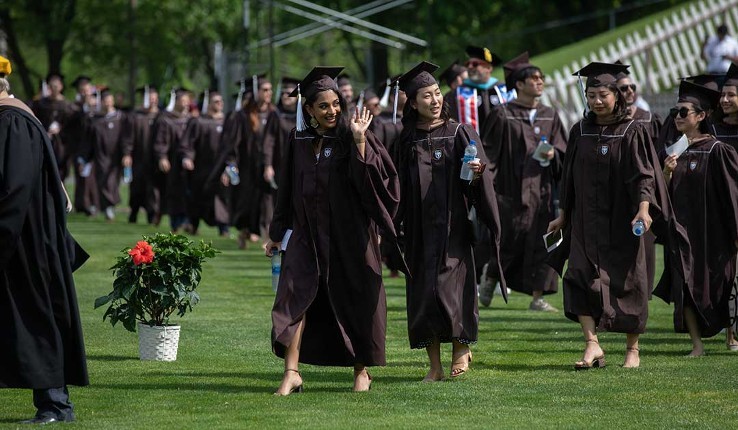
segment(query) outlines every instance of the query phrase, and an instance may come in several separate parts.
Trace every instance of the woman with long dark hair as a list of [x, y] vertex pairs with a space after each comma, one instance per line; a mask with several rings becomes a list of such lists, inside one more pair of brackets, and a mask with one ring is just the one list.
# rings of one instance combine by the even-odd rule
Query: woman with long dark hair
[[664, 174], [669, 182], [668, 188], [677, 219], [687, 229], [692, 259], [691, 275], [682, 288], [659, 288], [654, 293], [669, 303], [674, 302], [674, 324], [676, 332], [689, 332], [693, 347], [687, 357], [696, 357], [704, 355], [703, 337], [712, 337], [727, 327], [727, 345], [729, 350], [738, 350], [729, 321], [728, 301], [736, 274], [736, 255], [738, 247], [738, 152], [709, 133], [716, 130], [706, 122], [721, 98], [720, 92], [683, 80], [680, 85], [678, 102], [672, 110], [676, 128], [686, 136], [689, 147], [681, 154], [668, 155], [664, 163]]
[[[302, 390], [302, 377], [298, 369], [298, 362], [330, 366], [352, 366], [354, 370], [354, 391], [367, 391], [372, 384], [366, 366], [385, 365], [386, 297], [382, 281], [381, 264], [377, 231], [383, 231], [383, 240], [393, 241], [395, 237], [392, 219], [399, 201], [399, 185], [394, 166], [382, 144], [367, 129], [373, 117], [366, 111], [346, 112], [346, 102], [340, 95], [335, 79], [342, 68], [315, 67], [291, 95], [298, 97], [297, 127], [288, 140], [281, 168], [276, 207], [270, 229], [270, 240], [266, 245], [266, 255], [271, 257], [275, 249], [285, 248], [282, 271], [272, 312], [272, 342], [274, 354], [284, 358], [284, 376], [276, 394], [285, 395]], [[309, 119], [309, 127], [304, 124], [303, 117]], [[285, 239], [289, 229], [292, 235]]]
[[586, 77], [586, 101], [590, 111], [583, 119], [572, 127], [568, 143], [561, 188], [561, 215], [549, 224], [549, 232], [564, 231], [564, 244], [557, 249], [552, 264], [561, 274], [564, 260], [568, 259], [568, 270], [563, 274], [564, 308], [566, 317], [580, 323], [586, 344], [582, 359], [573, 364], [576, 370], [605, 366], [605, 354], [599, 343], [598, 331], [621, 332], [627, 335], [624, 367], [632, 368], [640, 366], [639, 335], [644, 332], [648, 315], [649, 288], [644, 238], [631, 233], [632, 228], [642, 226], [640, 233], [650, 230], [653, 220], [670, 220], [670, 209], [663, 179], [653, 171], [658, 162], [646, 129], [629, 117], [625, 100], [616, 85], [618, 73], [624, 72], [628, 66], [604, 63], [591, 63], [577, 73]]
[[492, 231], [493, 249], [499, 253], [499, 219], [491, 172], [484, 172], [486, 157], [480, 145], [476, 159], [468, 165], [474, 173], [472, 181], [459, 178], [466, 147], [482, 142], [474, 128], [449, 119], [448, 109], [436, 80], [431, 74], [438, 66], [424, 62], [399, 78], [399, 88], [408, 95], [403, 114], [403, 130], [398, 141], [398, 173], [400, 177], [402, 199], [396, 222], [403, 225], [405, 236], [405, 255], [411, 274], [406, 278], [408, 329], [411, 348], [425, 348], [430, 362], [430, 369], [423, 382], [439, 381], [445, 377], [441, 362], [440, 343], [451, 342], [453, 347], [450, 377], [458, 377], [465, 373], [471, 360], [470, 345], [477, 342], [478, 310], [473, 251], [474, 239], [469, 213], [473, 206]]

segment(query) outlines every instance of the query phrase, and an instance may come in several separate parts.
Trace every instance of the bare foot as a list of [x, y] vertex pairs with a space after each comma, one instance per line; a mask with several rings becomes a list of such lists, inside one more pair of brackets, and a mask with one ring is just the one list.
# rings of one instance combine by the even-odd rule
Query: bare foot
[[291, 394], [294, 392], [302, 393], [302, 386], [303, 382], [299, 371], [291, 369], [289, 369], [284, 372], [284, 375], [282, 381], [279, 387], [275, 392], [274, 395], [282, 396], [286, 396]]
[[442, 368], [438, 369], [431, 369], [422, 381], [422, 382], [426, 383], [433, 382], [438, 382], [444, 380], [445, 376]]
[[365, 392], [370, 390], [372, 381], [371, 377], [365, 368], [359, 371], [354, 370], [354, 383], [353, 392]]
[[688, 354], [685, 356], [688, 358], [695, 358], [704, 356], [705, 354], [703, 345], [698, 345], [700, 346], [693, 346], [693, 347], [692, 351]]
[[622, 368], [639, 368], [640, 362], [639, 349], [634, 347], [630, 348], [626, 348], [625, 360]]

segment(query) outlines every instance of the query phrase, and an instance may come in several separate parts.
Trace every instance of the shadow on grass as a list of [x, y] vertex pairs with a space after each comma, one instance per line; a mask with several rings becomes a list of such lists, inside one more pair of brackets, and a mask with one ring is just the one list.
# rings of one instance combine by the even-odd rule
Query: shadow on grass
[[274, 391], [274, 388], [259, 386], [228, 384], [209, 383], [205, 381], [200, 381], [196, 382], [189, 382], [163, 383], [159, 382], [151, 383], [124, 383], [120, 384], [108, 383], [101, 383], [95, 384], [95, 388], [104, 388], [116, 390], [142, 390], [163, 391], [172, 390], [173, 392], [177, 390], [204, 391], [208, 391], [222, 393], [245, 393], [255, 392], [270, 393]]
[[[30, 415], [26, 417], [8, 418], [4, 418], [0, 419], [0, 424], [16, 424], [21, 425], [20, 422], [34, 417], [33, 416], [32, 414], [28, 414]], [[25, 424], [23, 425], [27, 426], [29, 425]]]
[[88, 361], [106, 361], [110, 362], [125, 361], [139, 361], [139, 358], [131, 356], [126, 356], [104, 355], [88, 354], [87, 357]]

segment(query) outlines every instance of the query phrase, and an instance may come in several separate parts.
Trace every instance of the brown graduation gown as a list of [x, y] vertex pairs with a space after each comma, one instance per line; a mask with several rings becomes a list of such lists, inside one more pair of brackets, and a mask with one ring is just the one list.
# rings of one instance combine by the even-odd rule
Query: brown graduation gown
[[[276, 110], [269, 112], [264, 129], [262, 146], [261, 144], [262, 164], [260, 169], [263, 178], [264, 166], [270, 166], [274, 169], [275, 175], [274, 179], [278, 189], [281, 164], [281, 160], [291, 131], [295, 128], [296, 122], [296, 113], [283, 111], [278, 108]], [[271, 184], [267, 184], [264, 188], [264, 200], [262, 204], [262, 211], [260, 224], [267, 228], [271, 223], [277, 190], [273, 188]]]
[[129, 186], [129, 205], [133, 214], [141, 208], [145, 209], [149, 218], [150, 223], [153, 219], [154, 215], [160, 212], [158, 193], [154, 192], [153, 179], [158, 167], [152, 155], [152, 130], [158, 112], [149, 112], [140, 110], [128, 115], [123, 148], [123, 155], [132, 156], [132, 181]]
[[[498, 108], [498, 123], [487, 122], [482, 139], [488, 144], [491, 168], [495, 179], [495, 186], [502, 225], [500, 260], [499, 266], [493, 253], [488, 271], [495, 279], [500, 278], [496, 267], [501, 266], [508, 285], [513, 290], [531, 295], [535, 291], [551, 294], [557, 291], [558, 279], [554, 270], [546, 264], [548, 254], [542, 239], [550, 222], [557, 216], [558, 185], [566, 149], [566, 133], [556, 110], [539, 104], [531, 121], [532, 110], [513, 101]], [[548, 142], [555, 147], [555, 156], [548, 167], [542, 167], [532, 156], [543, 136], [547, 136]]]
[[[644, 240], [632, 234], [630, 222], [636, 214], [640, 201], [649, 201], [654, 222], [670, 218], [668, 199], [664, 200], [663, 181], [655, 178], [654, 168], [655, 156], [650, 138], [644, 128], [630, 119], [606, 126], [595, 125], [586, 119], [574, 125], [570, 133], [561, 188], [562, 206], [568, 225], [565, 234], [567, 243], [556, 250], [568, 256], [568, 268], [563, 277], [565, 316], [576, 322], [579, 315], [593, 316], [599, 330], [629, 333], [644, 333], [648, 314], [649, 289]], [[561, 273], [563, 260], [553, 266]]]
[[702, 337], [712, 337], [728, 325], [728, 299], [736, 272], [736, 241], [738, 237], [738, 154], [734, 148], [713, 138], [709, 138], [693, 144], [680, 156], [668, 187], [677, 219], [687, 229], [693, 263], [691, 274], [684, 288], [658, 288], [654, 293], [668, 303], [674, 302], [674, 324], [676, 332], [687, 332], [684, 317], [684, 305], [690, 306], [696, 311]]
[[[189, 114], [178, 114], [174, 112], [160, 112], [155, 123], [155, 133], [153, 143], [154, 160], [158, 173], [158, 185], [160, 192], [161, 204], [166, 206], [166, 212], [171, 216], [181, 216], [186, 214], [186, 182], [182, 171], [181, 160], [179, 149], [180, 141], [190, 118]], [[171, 167], [170, 171], [165, 175], [158, 168], [158, 161], [165, 158], [169, 160]]]
[[298, 323], [305, 317], [305, 325], [301, 342], [300, 361], [309, 364], [348, 366], [358, 363], [366, 365], [385, 365], [386, 297], [382, 280], [377, 231], [381, 229], [385, 234], [382, 240], [394, 240], [394, 228], [391, 222], [399, 201], [399, 184], [395, 168], [383, 146], [367, 131], [365, 158], [361, 158], [351, 137], [338, 138], [332, 135], [325, 135], [317, 160], [312, 147], [321, 138], [309, 131], [291, 133], [283, 162], [277, 203], [270, 231], [270, 239], [281, 242], [287, 229], [293, 229], [283, 260], [281, 276], [272, 312], [272, 343], [274, 353], [281, 357], [292, 340]]
[[[481, 141], [471, 126], [449, 121], [429, 132], [417, 129], [410, 133], [404, 133], [400, 141], [398, 168], [401, 180], [402, 199], [396, 222], [403, 224], [405, 241], [405, 255], [411, 274], [406, 279], [406, 286], [409, 340], [411, 348], [424, 348], [437, 339], [444, 343], [455, 340], [469, 344], [477, 342], [478, 320], [477, 296], [473, 253], [474, 231], [468, 212], [473, 207], [492, 232], [494, 250], [499, 251], [500, 222], [491, 172], [487, 171], [471, 184], [459, 178], [464, 151], [471, 140]], [[478, 157], [483, 164], [487, 162], [484, 152], [479, 150]]]
[[41, 99], [34, 101], [31, 107], [35, 115], [47, 131], [52, 123], [55, 122], [60, 126], [60, 132], [50, 137], [62, 180], [66, 177], [70, 162], [70, 158], [73, 153], [73, 147], [72, 142], [73, 138], [67, 129], [67, 125], [71, 122], [75, 112], [75, 105], [64, 99], [57, 100], [46, 97]]
[[123, 150], [123, 129], [126, 124], [125, 115], [120, 111], [116, 111], [110, 114], [95, 116], [90, 123], [87, 143], [90, 147], [91, 155], [87, 160], [94, 160], [94, 172], [102, 210], [120, 202], [119, 187], [122, 168], [121, 161]]

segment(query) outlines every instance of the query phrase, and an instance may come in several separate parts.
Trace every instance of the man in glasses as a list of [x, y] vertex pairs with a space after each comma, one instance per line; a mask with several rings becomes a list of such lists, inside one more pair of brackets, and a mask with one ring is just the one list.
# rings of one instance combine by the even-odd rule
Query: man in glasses
[[653, 142], [658, 138], [661, 127], [663, 123], [660, 117], [656, 114], [651, 112], [643, 105], [642, 100], [639, 96], [636, 85], [630, 76], [630, 71], [622, 72], [617, 75], [617, 81], [616, 85], [623, 96], [630, 111], [630, 116], [636, 121], [643, 124], [646, 128]]

